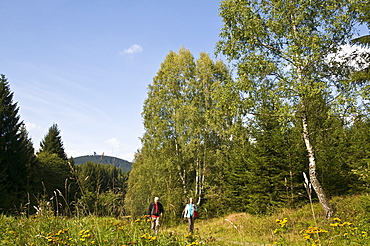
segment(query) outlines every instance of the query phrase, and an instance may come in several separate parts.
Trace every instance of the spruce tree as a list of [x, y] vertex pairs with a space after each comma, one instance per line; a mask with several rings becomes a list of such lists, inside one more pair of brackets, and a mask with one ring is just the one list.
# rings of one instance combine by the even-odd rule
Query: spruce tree
[[13, 103], [13, 93], [12, 93], [8, 82], [4, 75], [0, 75], [0, 80], [0, 190], [0, 207], [7, 209], [21, 204], [28, 187], [28, 180], [29, 170], [34, 161], [34, 152], [31, 140], [29, 139], [25, 128], [18, 114], [19, 110], [17, 103]]
[[60, 135], [60, 131], [57, 125], [57, 124], [54, 123], [49, 129], [48, 133], [40, 143], [40, 148], [39, 152], [47, 152], [57, 154], [58, 157], [64, 160], [67, 160], [67, 156], [64, 149], [62, 140]]
[[65, 185], [71, 177], [71, 170], [68, 161], [66, 153], [65, 153], [59, 130], [57, 124], [54, 124], [50, 127], [48, 132], [40, 143], [40, 149], [37, 155], [37, 166], [36, 170], [40, 175], [36, 179], [39, 189], [43, 189], [49, 197], [54, 195], [56, 190], [62, 191], [65, 196], [68, 193], [65, 189]]

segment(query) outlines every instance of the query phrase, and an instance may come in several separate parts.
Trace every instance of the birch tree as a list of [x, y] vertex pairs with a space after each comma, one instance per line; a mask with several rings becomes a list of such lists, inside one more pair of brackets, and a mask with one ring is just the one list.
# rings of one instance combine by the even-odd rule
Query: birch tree
[[283, 106], [276, 110], [276, 114], [282, 121], [291, 122], [293, 118], [298, 118], [301, 124], [301, 131], [307, 152], [310, 181], [324, 210], [326, 217], [330, 217], [334, 212], [324, 191], [317, 177], [316, 168], [315, 147], [311, 138], [315, 127], [310, 124], [310, 117], [315, 117], [310, 105], [322, 97], [332, 109], [332, 113], [345, 113], [352, 112], [356, 109], [358, 96], [358, 85], [344, 80], [353, 69], [349, 64], [345, 64], [346, 60], [338, 60], [338, 55], [328, 54], [339, 54], [340, 49], [349, 41], [355, 22], [355, 13], [351, 10], [349, 1], [343, 0], [313, 1], [304, 0], [300, 1], [294, 0], [285, 1], [277, 0], [268, 1], [252, 0], [226, 0], [221, 2], [220, 11], [224, 24], [220, 34], [221, 39], [217, 45], [217, 50], [236, 64], [238, 71], [238, 78], [237, 85], [240, 90], [246, 113], [251, 119], [259, 106], [259, 92], [264, 89], [262, 85], [268, 81], [271, 85], [269, 91], [266, 96], [283, 102]]
[[[141, 153], [140, 167], [135, 165], [133, 169], [145, 167], [149, 168], [151, 174], [149, 178], [155, 186], [149, 188], [152, 195], [163, 195], [168, 208], [175, 217], [178, 212], [178, 208], [183, 206], [188, 198], [193, 197], [200, 205], [205, 194], [204, 190], [212, 184], [212, 175], [216, 168], [215, 162], [217, 149], [219, 144], [217, 131], [214, 126], [215, 122], [213, 113], [215, 108], [213, 104], [220, 89], [230, 76], [228, 69], [221, 61], [213, 62], [207, 54], [201, 52], [199, 60], [195, 60], [189, 50], [181, 48], [178, 53], [171, 51], [166, 57], [153, 81], [149, 86], [148, 97], [144, 103], [143, 115], [145, 131], [142, 141], [143, 147]], [[140, 174], [134, 170], [132, 172], [139, 178]]]

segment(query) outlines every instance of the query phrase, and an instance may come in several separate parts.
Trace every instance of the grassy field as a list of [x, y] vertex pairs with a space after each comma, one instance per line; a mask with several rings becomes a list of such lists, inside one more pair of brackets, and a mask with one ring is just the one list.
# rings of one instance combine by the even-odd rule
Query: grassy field
[[126, 245], [247, 245], [251, 246], [284, 245], [363, 245], [370, 245], [370, 198], [369, 194], [346, 197], [337, 197], [331, 200], [336, 209], [336, 215], [329, 220], [324, 220], [322, 210], [319, 204], [308, 205], [296, 210], [283, 209], [269, 216], [259, 216], [242, 213], [229, 215], [222, 218], [205, 220], [197, 219], [195, 223], [195, 233], [190, 236], [187, 232], [187, 223], [179, 220], [179, 226], [170, 227], [163, 224], [158, 235], [153, 235], [149, 228], [150, 221], [145, 217], [137, 219], [133, 221], [127, 218], [88, 217], [76, 218], [70, 218], [58, 216], [54, 216], [51, 212], [45, 211], [36, 216], [28, 217], [0, 217], [0, 245]]

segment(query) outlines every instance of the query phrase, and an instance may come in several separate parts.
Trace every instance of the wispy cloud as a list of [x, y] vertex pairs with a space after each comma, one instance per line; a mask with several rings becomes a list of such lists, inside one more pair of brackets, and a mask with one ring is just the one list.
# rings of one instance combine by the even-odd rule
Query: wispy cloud
[[120, 144], [118, 139], [116, 138], [110, 138], [112, 139], [107, 139], [106, 142], [107, 143], [113, 147], [114, 148], [118, 148]]
[[41, 127], [33, 123], [27, 122], [25, 122], [25, 124], [27, 131], [36, 129], [39, 130], [41, 129]]
[[119, 157], [121, 158], [128, 161], [132, 162], [134, 159], [134, 157], [135, 153], [133, 152], [128, 152], [130, 153], [125, 153], [121, 156]]
[[141, 45], [137, 44], [135, 44], [131, 45], [128, 49], [125, 49], [119, 53], [122, 55], [129, 54], [133, 54], [142, 52], [143, 51], [143, 47]]

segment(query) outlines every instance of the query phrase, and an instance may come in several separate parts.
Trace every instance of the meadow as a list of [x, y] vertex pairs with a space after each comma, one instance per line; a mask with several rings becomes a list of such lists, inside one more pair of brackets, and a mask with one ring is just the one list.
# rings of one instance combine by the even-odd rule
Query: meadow
[[169, 226], [165, 219], [157, 236], [150, 231], [150, 219], [146, 216], [134, 219], [127, 217], [118, 218], [93, 216], [77, 217], [69, 217], [57, 216], [50, 210], [40, 210], [38, 215], [29, 216], [21, 215], [16, 217], [1, 215], [0, 220], [0, 245], [113, 245], [117, 246], [130, 245], [182, 245], [186, 246], [197, 245], [249, 245], [259, 246], [308, 245], [312, 246], [317, 245], [370, 245], [370, 220], [369, 216], [370, 208], [370, 198], [368, 194], [343, 197], [336, 197], [331, 200], [336, 209], [336, 214], [329, 221], [324, 218], [321, 206], [315, 203], [304, 206], [298, 209], [280, 209], [270, 215], [252, 215], [244, 213], [232, 214], [220, 218], [206, 219], [196, 219], [194, 234], [188, 234], [186, 221], [180, 220], [170, 222], [176, 226]]

